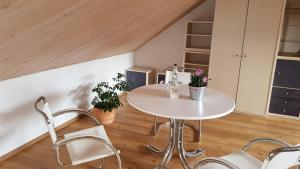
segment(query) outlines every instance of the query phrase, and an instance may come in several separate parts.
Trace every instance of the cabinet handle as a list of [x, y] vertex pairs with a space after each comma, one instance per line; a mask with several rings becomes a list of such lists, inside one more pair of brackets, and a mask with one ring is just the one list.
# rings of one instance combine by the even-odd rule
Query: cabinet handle
[[232, 56], [234, 57], [240, 57], [240, 55], [238, 54], [234, 55]]
[[285, 114], [286, 110], [287, 109], [282, 109], [282, 113], [283, 111]]
[[279, 75], [281, 74], [281, 72], [277, 72], [274, 74]]
[[245, 54], [243, 55], [241, 56], [245, 58], [248, 56]]
[[289, 102], [286, 100], [284, 100], [283, 103], [286, 104]]
[[213, 78], [209, 78], [208, 81], [211, 81], [212, 79]]

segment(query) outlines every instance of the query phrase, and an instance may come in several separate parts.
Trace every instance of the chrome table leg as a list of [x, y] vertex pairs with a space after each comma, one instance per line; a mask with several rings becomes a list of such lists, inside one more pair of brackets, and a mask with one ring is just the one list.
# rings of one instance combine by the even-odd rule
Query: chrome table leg
[[181, 163], [184, 169], [191, 169], [186, 160], [186, 157], [192, 157], [200, 155], [204, 152], [202, 149], [200, 149], [190, 152], [185, 151], [184, 149], [183, 138], [184, 120], [182, 120], [170, 119], [170, 135], [169, 142], [167, 148], [163, 151], [151, 145], [148, 145], [147, 148], [154, 152], [159, 153], [165, 153], [163, 158], [161, 162], [156, 168], [157, 169], [163, 169], [169, 162], [172, 157], [176, 147], [176, 149], [177, 149]]
[[[185, 125], [183, 120], [179, 120], [178, 123], [179, 123], [178, 128], [179, 126], [178, 131], [178, 138], [176, 139], [179, 139], [178, 144], [181, 144], [177, 146], [179, 147], [180, 146], [183, 151], [184, 156], [187, 157], [193, 157], [201, 155], [204, 153], [204, 150], [200, 148], [201, 149], [197, 149], [193, 151], [185, 151], [183, 143], [184, 143], [183, 138], [183, 132], [184, 126], [188, 126], [186, 124]], [[200, 126], [200, 123], [199, 124]]]
[[180, 120], [176, 123], [178, 123], [178, 127], [177, 134], [178, 134], [177, 141], [177, 150], [179, 155], [180, 161], [184, 169], [191, 169], [188, 164], [185, 157], [185, 152], [183, 144], [183, 125], [184, 121], [182, 120]]
[[162, 150], [156, 147], [157, 146], [150, 145], [146, 145], [147, 149], [155, 153], [164, 153], [165, 151], [166, 150]]
[[[193, 138], [194, 142], [200, 142], [201, 134], [201, 120], [198, 120], [198, 128], [196, 128], [193, 124], [187, 123], [184, 124], [185, 126], [190, 127], [193, 131], [194, 135]], [[151, 131], [151, 135], [156, 136], [157, 136], [158, 133], [161, 127], [161, 126], [166, 125], [164, 126], [170, 125], [170, 122], [158, 122], [158, 118], [156, 115], [155, 118], [153, 126]]]
[[205, 152], [204, 151], [203, 149], [198, 149], [190, 152], [184, 151], [185, 156], [188, 157], [193, 157], [201, 155]]
[[[175, 138], [174, 131], [174, 124], [172, 123], [173, 121], [174, 120], [170, 119], [170, 122], [160, 123], [159, 126], [160, 128], [160, 125], [167, 123], [170, 124], [170, 131], [169, 142], [167, 148], [164, 150], [160, 150], [162, 149], [155, 147], [157, 146], [150, 145], [146, 145], [147, 149], [155, 153], [166, 153], [164, 152], [168, 151], [168, 149], [171, 143], [174, 142]], [[154, 130], [156, 131], [157, 127], [156, 129], [156, 123], [155, 126]], [[159, 131], [159, 128], [158, 129]]]
[[170, 120], [170, 136], [169, 143], [165, 151], [164, 157], [163, 158], [161, 162], [156, 168], [157, 169], [162, 169], [168, 164], [171, 159], [171, 158], [173, 155], [174, 150], [176, 145], [176, 132], [175, 128], [176, 130], [176, 125], [175, 120], [171, 119]]
[[191, 169], [191, 168], [187, 162], [186, 159], [186, 157], [192, 157], [200, 155], [204, 152], [202, 149], [198, 149], [194, 151], [190, 152], [185, 151], [184, 146], [183, 136], [184, 122], [183, 120], [177, 120], [178, 126], [177, 133], [178, 131], [177, 138], [177, 149], [180, 160], [181, 163], [184, 169]]

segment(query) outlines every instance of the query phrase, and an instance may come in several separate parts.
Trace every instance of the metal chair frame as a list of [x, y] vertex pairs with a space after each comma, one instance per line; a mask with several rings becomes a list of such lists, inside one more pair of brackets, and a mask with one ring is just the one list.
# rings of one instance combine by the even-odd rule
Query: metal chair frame
[[[252, 140], [245, 145], [242, 149], [242, 151], [247, 152], [249, 148], [250, 148], [257, 143], [266, 142], [267, 142], [280, 145], [284, 147], [277, 148], [271, 151], [268, 155], [266, 159], [270, 161], [271, 160], [277, 155], [281, 153], [286, 152], [300, 151], [300, 146], [292, 146], [292, 145], [288, 143], [277, 139], [271, 138], [257, 138], [253, 140]], [[209, 163], [216, 163], [221, 165], [230, 169], [240, 169], [239, 167], [224, 159], [216, 157], [207, 157], [209, 158], [205, 158], [198, 162], [194, 167], [194, 169], [201, 169], [201, 167]], [[297, 168], [300, 169], [300, 165], [299, 164]]]
[[[117, 160], [118, 165], [118, 169], [122, 169], [120, 156], [119, 155], [119, 151], [115, 149], [113, 145], [109, 142], [99, 137], [91, 135], [77, 135], [79, 136], [75, 136], [62, 139], [59, 140], [54, 143], [52, 148], [55, 149], [58, 164], [62, 166], [69, 166], [73, 164], [71, 163], [65, 163], [61, 162], [60, 155], [60, 147], [68, 143], [78, 140], [95, 140], [101, 143], [106, 145], [114, 154]], [[63, 114], [70, 113], [74, 113], [74, 112], [85, 115], [89, 117], [95, 121], [97, 126], [99, 126], [102, 124], [92, 115], [91, 115], [89, 111], [81, 109], [75, 108], [73, 109], [66, 109], [55, 112], [51, 116], [56, 117]], [[43, 117], [47, 125], [51, 124], [50, 123], [50, 120], [44, 111], [39, 108], [38, 105], [41, 101], [42, 102], [46, 105], [47, 101], [45, 97], [41, 96], [37, 100], [34, 105], [35, 110], [40, 113]], [[96, 169], [100, 169], [103, 167], [104, 163], [104, 157], [103, 159], [102, 157], [100, 165]]]

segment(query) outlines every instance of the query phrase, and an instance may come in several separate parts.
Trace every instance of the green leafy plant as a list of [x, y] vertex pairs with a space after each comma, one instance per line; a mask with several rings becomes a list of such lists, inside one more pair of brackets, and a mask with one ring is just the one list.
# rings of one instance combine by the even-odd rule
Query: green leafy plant
[[198, 70], [195, 70], [191, 77], [191, 83], [190, 81], [189, 86], [194, 87], [203, 87], [207, 86], [207, 83], [208, 79], [204, 72], [204, 70], [200, 69], [196, 69]]
[[122, 104], [119, 99], [117, 92], [119, 91], [124, 92], [128, 91], [128, 84], [126, 81], [126, 77], [125, 75], [121, 73], [117, 73], [117, 76], [112, 79], [115, 83], [116, 84], [111, 85], [107, 82], [101, 82], [96, 85], [91, 91], [97, 94], [92, 101], [92, 105], [96, 108], [103, 109], [105, 113], [106, 111], [110, 112], [115, 108], [122, 106]]

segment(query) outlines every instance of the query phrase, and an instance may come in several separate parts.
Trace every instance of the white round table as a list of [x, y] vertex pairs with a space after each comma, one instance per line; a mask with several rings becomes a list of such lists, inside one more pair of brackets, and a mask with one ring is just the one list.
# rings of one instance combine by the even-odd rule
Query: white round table
[[[178, 152], [181, 163], [185, 169], [190, 169], [190, 167], [186, 161], [186, 156], [191, 156], [184, 150], [183, 145], [183, 128], [184, 120], [197, 120], [212, 119], [220, 117], [227, 115], [233, 111], [235, 107], [235, 103], [233, 99], [215, 90], [208, 88], [205, 91], [203, 99], [200, 101], [191, 100], [189, 94], [189, 90], [187, 85], [182, 85], [180, 88], [180, 98], [171, 99], [168, 92], [167, 88], [168, 88], [167, 84], [156, 84], [152, 85], [144, 86], [135, 89], [128, 93], [127, 98], [129, 104], [135, 108], [141, 111], [152, 115], [171, 119], [170, 120], [170, 138], [169, 143], [167, 147], [164, 152], [165, 154], [163, 159], [157, 168], [164, 168], [171, 158], [176, 147]], [[152, 146], [148, 146], [155, 151], [159, 151]], [[196, 153], [203, 150], [198, 150], [191, 153]]]

